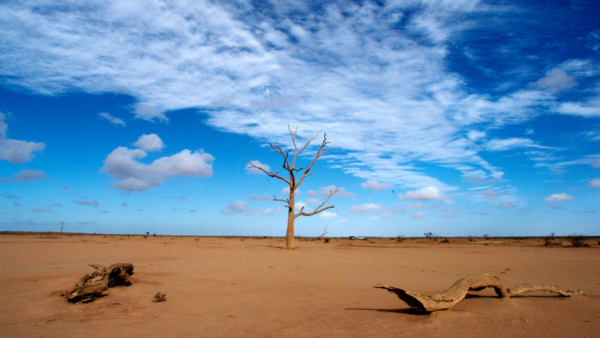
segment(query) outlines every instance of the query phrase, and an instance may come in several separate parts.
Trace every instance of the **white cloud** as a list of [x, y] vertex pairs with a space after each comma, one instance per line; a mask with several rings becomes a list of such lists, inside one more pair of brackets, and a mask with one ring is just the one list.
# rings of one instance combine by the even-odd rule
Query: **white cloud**
[[534, 140], [523, 138], [509, 138], [507, 139], [493, 139], [487, 142], [485, 146], [487, 150], [492, 151], [503, 151], [510, 150], [516, 148], [530, 147], [539, 148], [549, 149], [549, 147], [546, 147], [535, 144]]
[[564, 206], [560, 205], [548, 204], [548, 207], [549, 205], [552, 209], [557, 210], [563, 210], [565, 209]]
[[91, 201], [87, 201], [82, 199], [76, 201], [72, 201], [76, 204], [87, 206], [93, 206], [97, 208], [99, 205], [98, 201], [96, 200]]
[[[0, 54], [3, 78], [7, 86], [17, 86], [48, 96], [74, 91], [94, 93], [118, 92], [133, 96], [137, 103], [133, 112], [136, 118], [167, 121], [165, 112], [188, 108], [200, 108], [208, 117], [207, 123], [220, 130], [248, 135], [257, 139], [290, 145], [285, 125], [299, 123], [303, 129], [299, 136], [305, 138], [323, 128], [343, 153], [329, 159], [343, 162], [343, 170], [352, 175], [415, 189], [426, 186], [436, 186], [448, 191], [452, 188], [409, 164], [412, 159], [434, 163], [462, 172], [466, 163], [493, 177], [499, 170], [479, 156], [464, 131], [491, 124], [495, 127], [525, 121], [538, 113], [539, 108], [553, 104], [555, 97], [542, 90], [520, 90], [498, 97], [471, 93], [462, 77], [448, 67], [448, 45], [460, 37], [462, 32], [487, 22], [490, 5], [472, 1], [393, 2], [376, 6], [370, 2], [323, 5], [324, 11], [313, 12], [302, 2], [274, 2], [268, 16], [247, 4], [198, 1], [193, 3], [128, 2], [107, 0], [70, 6], [66, 4], [57, 10], [53, 1], [15, 2], [1, 8], [0, 33], [4, 46], [10, 46], [10, 53]], [[412, 13], [401, 29], [395, 29], [405, 11]], [[550, 90], [554, 87], [541, 80], [539, 85]]]
[[270, 198], [267, 194], [259, 195], [255, 193], [250, 198], [251, 200], [258, 201], [268, 201]]
[[546, 76], [538, 80], [534, 85], [548, 91], [549, 92], [555, 94], [575, 87], [577, 83], [574, 78], [561, 69], [559, 68], [554, 68], [546, 72]]
[[486, 132], [480, 131], [472, 130], [467, 133], [467, 137], [471, 140], [475, 141], [480, 139], [486, 136]]
[[427, 215], [427, 213], [423, 212], [412, 212], [411, 214], [410, 212], [410, 217], [415, 220], [420, 219], [422, 219], [426, 217]]
[[338, 216], [336, 212], [322, 211], [324, 212], [319, 213], [319, 217], [328, 220], [330, 220]]
[[313, 197], [314, 198], [318, 197], [318, 192], [314, 190], [310, 190], [307, 192], [307, 196], [309, 197]]
[[42, 152], [45, 148], [45, 144], [41, 143], [17, 140], [7, 138], [8, 125], [4, 121], [5, 117], [4, 114], [0, 113], [0, 160], [5, 160], [15, 164], [19, 164], [31, 161], [34, 157], [33, 152]]
[[382, 217], [390, 217], [394, 216], [398, 214], [405, 213], [406, 211], [402, 209], [389, 208], [380, 204], [370, 203], [358, 205], [353, 206], [346, 212], [350, 215], [357, 216], [364, 215], [370, 213], [374, 213]]
[[443, 201], [444, 203], [445, 204], [451, 205], [456, 203], [454, 200], [446, 199]]
[[158, 151], [164, 149], [165, 145], [161, 139], [155, 134], [143, 134], [133, 145], [137, 147], [146, 151]]
[[553, 194], [545, 198], [544, 197], [544, 201], [549, 202], [562, 202], [575, 200], [576, 199], [572, 196], [565, 193], [561, 193], [559, 194]]
[[235, 202], [230, 202], [221, 213], [225, 215], [244, 214], [248, 216], [252, 216], [267, 217], [274, 216], [284, 210], [280, 207], [273, 209], [252, 209], [247, 202], [243, 201], [237, 201]]
[[401, 193], [397, 195], [399, 198], [404, 200], [411, 199], [419, 200], [423, 201], [440, 200], [446, 199], [446, 196], [443, 195], [438, 187], [430, 186], [419, 190], [410, 191], [403, 195]]
[[305, 201], [305, 203], [309, 205], [317, 205], [321, 204], [321, 201], [317, 198], [311, 198]]
[[250, 206], [244, 201], [237, 201], [235, 202], [230, 202], [226, 207], [221, 213], [225, 215], [231, 215], [241, 213], [246, 213], [250, 211]]
[[485, 216], [492, 214], [492, 212], [487, 210], [485, 211], [483, 211], [479, 214]]
[[122, 119], [114, 117], [110, 114], [106, 112], [102, 112], [98, 114], [101, 117], [111, 122], [112, 124], [124, 126], [126, 125], [125, 123]]
[[382, 183], [378, 181], [374, 180], [367, 180], [367, 181], [360, 184], [361, 187], [365, 189], [378, 190], [385, 190], [393, 188], [393, 185], [386, 183]]
[[296, 213], [299, 212], [304, 208], [303, 212], [307, 212], [311, 209], [305, 204], [307, 203], [301, 202], [295, 202], [294, 207], [294, 209]]
[[441, 212], [435, 217], [440, 218], [454, 218], [458, 217], [457, 215], [452, 213], [447, 213]]
[[209, 154], [205, 153], [201, 150], [192, 152], [186, 149], [177, 154], [155, 160], [150, 164], [144, 164], [137, 161], [147, 156], [146, 151], [139, 149], [129, 149], [125, 147], [119, 147], [110, 153], [104, 161], [104, 166], [99, 170], [120, 181], [114, 181], [111, 188], [119, 190], [132, 191], [143, 191], [158, 186], [162, 185], [164, 180], [174, 176], [195, 177], [206, 177], [212, 175], [212, 162], [215, 158]]
[[482, 196], [486, 197], [491, 200], [496, 200], [496, 195], [494, 191], [490, 189], [489, 189], [480, 192]]
[[427, 209], [427, 205], [424, 203], [408, 203], [410, 204], [406, 204], [405, 207], [407, 209]]
[[595, 213], [595, 209], [591, 209], [593, 210], [574, 210], [571, 212], [576, 213], [583, 213], [581, 214]]
[[592, 179], [592, 180], [588, 182], [588, 186], [590, 189], [599, 188], [600, 188], [600, 179], [596, 178], [597, 179]]
[[355, 194], [347, 191], [344, 187], [339, 187], [339, 188], [334, 185], [329, 185], [331, 186], [326, 186], [319, 189], [319, 195], [323, 197], [328, 197], [330, 193], [336, 190], [336, 188], [340, 190], [333, 196], [338, 197], [351, 197], [355, 196]]
[[24, 169], [20, 172], [12, 175], [6, 178], [0, 177], [0, 182], [14, 182], [21, 181], [28, 184], [30, 180], [35, 179], [39, 180], [43, 179], [47, 178], [46, 177], [45, 173], [41, 171]]
[[592, 167], [596, 168], [600, 168], [600, 159], [597, 159], [593, 161], [591, 165], [592, 165]]
[[450, 209], [445, 209], [441, 210], [441, 212], [450, 213], [462, 212], [463, 210], [459, 208], [454, 208]]
[[[249, 174], [259, 175], [264, 174], [266, 174], [264, 172], [251, 166], [249, 162], [245, 167]], [[262, 163], [258, 160], [253, 160], [255, 161], [250, 161], [252, 164], [265, 170], [269, 172], [271, 171], [271, 169], [269, 165]]]
[[511, 208], [515, 208], [516, 206], [515, 204], [508, 202], [504, 201], [499, 204], [499, 207], [504, 210]]

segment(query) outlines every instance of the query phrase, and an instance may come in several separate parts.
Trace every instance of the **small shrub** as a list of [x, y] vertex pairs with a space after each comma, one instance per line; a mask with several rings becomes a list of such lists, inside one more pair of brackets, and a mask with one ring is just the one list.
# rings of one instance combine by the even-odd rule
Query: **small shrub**
[[447, 239], [445, 238], [441, 241], [439, 242], [441, 243], [447, 243], [451, 242]]
[[474, 242], [475, 241], [474, 237], [470, 236], [466, 237], [468, 238], [470, 242]]
[[582, 247], [587, 246], [585, 238], [586, 237], [580, 234], [573, 234], [567, 238], [567, 241], [570, 242], [573, 247]]
[[156, 303], [158, 302], [162, 302], [166, 301], [166, 294], [162, 293], [159, 291], [156, 295], [155, 293], [154, 299], [151, 301]]
[[146, 239], [148, 237], [145, 235], [142, 236]]
[[399, 243], [401, 243], [405, 241], [405, 237], [403, 236], [397, 236], [396, 241]]
[[330, 239], [331, 238], [325, 237], [323, 239], [325, 243], [329, 243]]

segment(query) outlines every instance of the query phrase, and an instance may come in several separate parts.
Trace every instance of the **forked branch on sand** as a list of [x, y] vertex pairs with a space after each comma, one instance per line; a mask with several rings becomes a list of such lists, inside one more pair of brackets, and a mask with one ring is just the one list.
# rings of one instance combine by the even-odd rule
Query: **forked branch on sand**
[[487, 274], [477, 274], [464, 277], [452, 285], [449, 289], [444, 292], [432, 295], [426, 295], [390, 286], [378, 284], [373, 287], [378, 288], [385, 289], [395, 294], [403, 301], [411, 307], [423, 312], [431, 312], [449, 309], [466, 297], [468, 291], [480, 291], [489, 287], [493, 288], [498, 296], [502, 298], [508, 298], [515, 295], [526, 292], [546, 291], [560, 294], [561, 296], [568, 297], [571, 295], [583, 295], [581, 291], [574, 292], [569, 290], [565, 292], [555, 287], [546, 285], [532, 286], [521, 285], [507, 290], [503, 283], [498, 277]]

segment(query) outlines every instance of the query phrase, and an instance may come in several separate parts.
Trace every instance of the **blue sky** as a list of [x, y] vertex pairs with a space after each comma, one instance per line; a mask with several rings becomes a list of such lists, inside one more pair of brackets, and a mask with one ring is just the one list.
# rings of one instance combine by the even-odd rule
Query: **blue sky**
[[[329, 202], [336, 207], [319, 215], [297, 219], [296, 233], [301, 236], [319, 236], [326, 224], [330, 235], [415, 236], [429, 231], [446, 236], [484, 235], [510, 236], [582, 233], [600, 235], [600, 24], [600, 6], [594, 1], [517, 1], [513, 2], [463, 1], [288, 1], [38, 1], [0, 2], [0, 230], [30, 231], [58, 230], [63, 220], [66, 232], [141, 233], [207, 235], [284, 235], [287, 215], [281, 203], [270, 201], [273, 195], [284, 198], [284, 182], [248, 171], [246, 158], [277, 169], [282, 159], [267, 146], [269, 142], [291, 147], [287, 125], [297, 126], [300, 143], [324, 130], [334, 149], [315, 164], [314, 175], [302, 183], [297, 201], [314, 211], [332, 186], [343, 190]], [[308, 163], [323, 138], [321, 133], [301, 161]]]

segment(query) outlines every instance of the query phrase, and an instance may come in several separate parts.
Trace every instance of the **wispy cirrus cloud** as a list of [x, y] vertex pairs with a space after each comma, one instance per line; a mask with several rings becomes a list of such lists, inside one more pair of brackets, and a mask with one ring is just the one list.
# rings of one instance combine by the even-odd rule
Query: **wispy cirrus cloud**
[[539, 108], [570, 115], [593, 116], [598, 112], [596, 101], [556, 103], [556, 95], [575, 87], [584, 62], [564, 63], [526, 83], [535, 83], [498, 94], [469, 87], [464, 75], [450, 69], [448, 59], [455, 42], [463, 35], [480, 28], [492, 29], [491, 21], [502, 27], [503, 15], [520, 11], [511, 6], [494, 5], [474, 0], [459, 1], [417, 1], [374, 4], [368, 1], [307, 4], [303, 2], [274, 2], [268, 11], [256, 9], [251, 2], [222, 3], [173, 1], [166, 5], [159, 1], [93, 1], [57, 9], [54, 1], [18, 1], [0, 5], [0, 49], [0, 72], [4, 84], [26, 88], [40, 94], [55, 95], [75, 90], [93, 93], [124, 92], [138, 101], [132, 112], [137, 119], [168, 121], [167, 112], [185, 108], [199, 108], [208, 118], [208, 124], [218, 129], [248, 135], [261, 140], [290, 145], [286, 124], [300, 124], [299, 139], [306, 140], [320, 130], [325, 130], [339, 152], [328, 157], [332, 164], [340, 166], [345, 172], [367, 180], [390, 183], [412, 189], [436, 186], [447, 192], [455, 188], [413, 163], [417, 162], [452, 169], [477, 180], [502, 179], [502, 170], [478, 155], [482, 148], [497, 151], [526, 147], [543, 147], [533, 139], [495, 139], [485, 142], [486, 129], [525, 121], [539, 114]]

